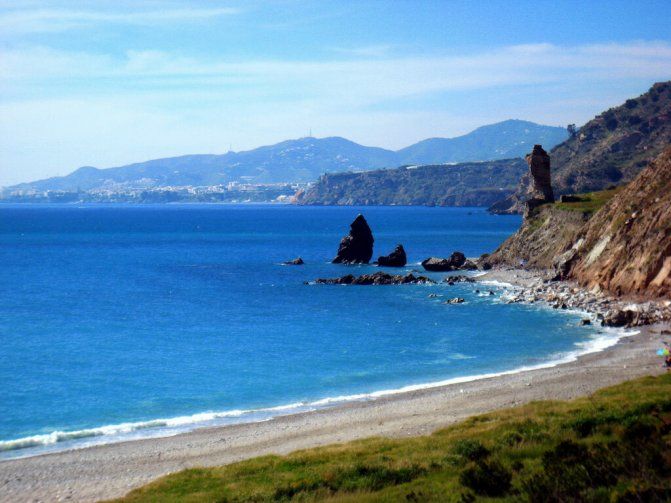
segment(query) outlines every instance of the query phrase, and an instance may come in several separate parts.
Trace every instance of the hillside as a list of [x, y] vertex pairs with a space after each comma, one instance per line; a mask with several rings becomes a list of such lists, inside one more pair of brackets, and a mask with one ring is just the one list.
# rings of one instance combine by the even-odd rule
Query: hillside
[[483, 127], [461, 137], [450, 139], [433, 138], [396, 152], [380, 148], [363, 146], [340, 137], [320, 138], [307, 137], [241, 152], [230, 152], [220, 155], [191, 155], [154, 160], [106, 169], [83, 167], [66, 176], [56, 177], [9, 187], [7, 191], [85, 191], [95, 189], [122, 190], [132, 188], [150, 188], [172, 186], [209, 186], [233, 182], [258, 184], [310, 182], [325, 173], [375, 169], [400, 166], [406, 164], [425, 164], [497, 159], [522, 155], [530, 145], [542, 139], [553, 145], [565, 139], [567, 132], [562, 128], [538, 125], [531, 122], [512, 120]]
[[578, 202], [548, 204], [537, 208], [523, 224], [519, 231], [502, 244], [488, 259], [490, 263], [517, 266], [522, 259], [528, 268], [555, 269], [561, 277], [575, 279], [584, 286], [601, 288], [620, 295], [629, 294], [655, 297], [671, 295], [671, 147], [667, 149], [652, 162], [630, 183], [617, 189], [583, 195]]
[[495, 161], [463, 163], [452, 165], [436, 165], [379, 170], [359, 173], [340, 173], [323, 175], [307, 192], [298, 195], [296, 203], [304, 205], [427, 205], [450, 206], [486, 206], [511, 193], [515, 189], [517, 181], [527, 169], [526, 164], [521, 158]]
[[285, 456], [269, 455], [224, 466], [187, 469], [167, 476], [135, 490], [117, 501], [126, 503], [196, 501], [426, 501], [449, 502], [496, 501], [616, 501], [621, 502], [668, 501], [671, 494], [669, 447], [671, 374], [657, 377], [647, 377], [602, 390], [588, 397], [570, 401], [540, 401], [475, 417], [427, 436], [394, 439], [376, 438], [300, 451]]
[[[671, 81], [653, 85], [649, 91], [636, 98], [627, 100], [624, 104], [607, 110], [582, 126], [576, 134], [551, 150], [553, 188], [556, 195], [597, 191], [632, 180], [646, 165], [671, 143]], [[523, 188], [527, 185], [524, 179], [515, 194], [495, 204], [491, 209], [494, 213], [522, 213]]]

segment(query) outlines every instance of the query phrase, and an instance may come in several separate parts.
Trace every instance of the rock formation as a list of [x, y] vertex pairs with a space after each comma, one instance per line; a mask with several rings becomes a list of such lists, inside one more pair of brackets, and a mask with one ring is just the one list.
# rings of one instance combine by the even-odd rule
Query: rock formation
[[362, 214], [359, 214], [351, 224], [349, 234], [341, 240], [337, 254], [331, 263], [356, 264], [368, 264], [373, 254], [373, 247], [374, 239], [371, 230]]
[[551, 183], [551, 178], [550, 157], [540, 144], [536, 144], [533, 148], [532, 152], [525, 157], [529, 167], [530, 179], [530, 185], [527, 193], [525, 209], [525, 217], [537, 207], [543, 204], [554, 202], [554, 196]]
[[425, 276], [415, 276], [411, 273], [404, 275], [393, 275], [380, 271], [370, 274], [366, 274], [356, 277], [350, 274], [339, 278], [320, 278], [314, 281], [317, 284], [345, 285], [386, 285], [409, 284], [432, 284], [436, 282]]
[[428, 271], [441, 272], [452, 271], [461, 269], [472, 270], [477, 269], [477, 266], [471, 261], [467, 259], [463, 253], [456, 251], [451, 254], [449, 258], [443, 258], [431, 257], [422, 261], [421, 265]]
[[304, 263], [303, 259], [300, 257], [298, 257], [294, 259], [289, 261], [283, 262], [283, 265], [303, 265]]
[[382, 266], [393, 267], [402, 267], [406, 265], [407, 259], [405, 251], [402, 245], [398, 244], [394, 250], [388, 255], [378, 257], [377, 261], [378, 265]]

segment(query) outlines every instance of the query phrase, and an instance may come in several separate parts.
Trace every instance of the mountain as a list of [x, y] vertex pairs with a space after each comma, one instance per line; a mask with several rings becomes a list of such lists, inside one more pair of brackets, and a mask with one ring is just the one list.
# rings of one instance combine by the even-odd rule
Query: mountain
[[649, 164], [633, 181], [614, 189], [586, 194], [569, 201], [543, 205], [535, 209], [523, 223], [519, 231], [507, 240], [486, 260], [490, 263], [517, 266], [522, 259], [528, 268], [555, 269], [559, 277], [577, 280], [583, 286], [607, 290], [618, 295], [642, 295], [648, 297], [668, 297], [671, 293], [671, 147], [668, 148]]
[[502, 160], [466, 163], [450, 165], [434, 165], [370, 171], [358, 173], [338, 173], [322, 175], [317, 182], [306, 191], [297, 195], [296, 202], [303, 205], [418, 205], [461, 206], [486, 206], [513, 192], [519, 179], [527, 169], [526, 162], [520, 158]]
[[[671, 143], [671, 82], [655, 83], [649, 91], [636, 98], [630, 99], [620, 106], [609, 109], [588, 122], [574, 135], [550, 151], [552, 166], [552, 183], [556, 195], [596, 191], [632, 180], [646, 165]], [[528, 181], [522, 180], [518, 191], [507, 199], [499, 202], [490, 209], [496, 213], [520, 213], [523, 208], [523, 193]]]
[[502, 122], [478, 128], [468, 134], [454, 138], [433, 138], [421, 141], [398, 151], [403, 164], [439, 164], [447, 162], [458, 163], [478, 160], [482, 161], [522, 157], [531, 150], [534, 144], [540, 143], [551, 147], [565, 140], [568, 136], [566, 128], [545, 126], [522, 120], [508, 120]]
[[220, 155], [190, 155], [154, 160], [106, 169], [83, 167], [66, 176], [25, 183], [9, 187], [10, 191], [50, 190], [73, 191], [98, 189], [121, 190], [129, 188], [146, 188], [172, 186], [209, 186], [232, 182], [253, 183], [310, 182], [325, 173], [394, 167], [406, 164], [424, 164], [497, 159], [518, 155], [528, 150], [528, 145], [543, 140], [556, 143], [564, 139], [567, 134], [563, 128], [538, 125], [530, 122], [510, 120], [477, 129], [469, 134], [453, 139], [433, 138], [396, 152], [380, 148], [363, 146], [340, 137], [318, 138], [309, 137], [292, 140], [243, 152], [230, 152]]

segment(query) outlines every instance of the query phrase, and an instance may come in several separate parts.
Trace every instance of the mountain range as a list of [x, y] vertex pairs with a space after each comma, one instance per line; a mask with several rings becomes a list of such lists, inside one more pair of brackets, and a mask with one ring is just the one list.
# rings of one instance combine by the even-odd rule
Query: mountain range
[[565, 140], [568, 134], [565, 128], [541, 125], [521, 120], [508, 120], [481, 127], [465, 135], [453, 138], [431, 138], [397, 151], [364, 146], [340, 137], [317, 138], [307, 137], [240, 152], [230, 152], [220, 155], [191, 155], [153, 160], [117, 167], [102, 169], [89, 166], [79, 168], [67, 176], [55, 177], [8, 187], [10, 191], [37, 190], [84, 191], [96, 189], [121, 190], [131, 188], [150, 188], [172, 186], [210, 186], [234, 182], [258, 184], [312, 182], [325, 172], [362, 171], [405, 165], [454, 163], [468, 161], [484, 161], [523, 156], [535, 142], [553, 146]]

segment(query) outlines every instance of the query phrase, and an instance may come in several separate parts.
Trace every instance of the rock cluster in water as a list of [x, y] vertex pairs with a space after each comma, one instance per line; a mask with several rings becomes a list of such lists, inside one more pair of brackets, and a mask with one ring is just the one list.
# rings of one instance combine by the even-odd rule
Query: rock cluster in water
[[406, 253], [402, 245], [400, 244], [395, 247], [395, 248], [389, 255], [383, 256], [378, 257], [377, 264], [381, 266], [394, 267], [404, 267], [407, 262], [407, 258]]
[[467, 259], [463, 253], [457, 251], [452, 253], [449, 258], [443, 258], [431, 257], [421, 262], [421, 264], [426, 271], [443, 272], [465, 269], [463, 270], [473, 270], [477, 269], [477, 265], [472, 261]]
[[434, 284], [436, 281], [424, 276], [416, 276], [411, 273], [404, 275], [393, 275], [380, 271], [372, 274], [367, 274], [356, 276], [350, 274], [337, 278], [320, 278], [314, 281], [317, 284], [345, 285], [387, 285], [410, 284]]
[[370, 228], [363, 215], [359, 214], [351, 224], [349, 234], [341, 240], [337, 254], [331, 263], [354, 264], [368, 264], [372, 256], [374, 239]]
[[294, 259], [289, 261], [283, 262], [284, 265], [304, 265], [304, 261], [303, 260], [301, 257], [298, 257]]

